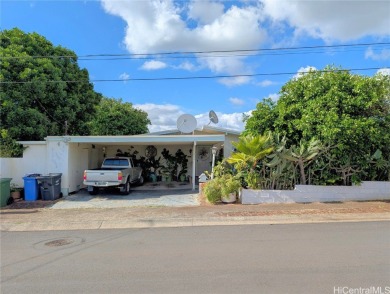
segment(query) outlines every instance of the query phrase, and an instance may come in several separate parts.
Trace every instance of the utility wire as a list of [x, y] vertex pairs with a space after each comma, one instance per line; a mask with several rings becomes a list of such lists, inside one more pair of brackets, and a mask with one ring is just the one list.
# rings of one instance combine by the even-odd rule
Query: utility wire
[[337, 72], [362, 71], [378, 70], [382, 67], [372, 67], [370, 68], [364, 68], [344, 69], [322, 70], [315, 70], [303, 73], [291, 72], [267, 73], [244, 74], [230, 75], [199, 76], [177, 77], [171, 77], [149, 78], [138, 78], [116, 79], [106, 79], [84, 80], [57, 80], [35, 81], [1, 81], [0, 84], [21, 84], [44, 83], [85, 83], [90, 82], [94, 83], [103, 82], [119, 82], [142, 81], [158, 81], [181, 80], [211, 79], [228, 78], [246, 77], [267, 76], [274, 76], [304, 74], [316, 73]]
[[[77, 58], [81, 60], [108, 60], [106, 58], [112, 58], [134, 59], [158, 57], [173, 58], [186, 58], [209, 57], [215, 57], [209, 54], [227, 54], [223, 57], [235, 56], [235, 54], [248, 54], [246, 56], [254, 55], [255, 52], [260, 52], [260, 54], [268, 54], [262, 52], [272, 52], [267, 55], [273, 55], [275, 51], [288, 51], [286, 52], [281, 52], [276, 55], [290, 54], [289, 51], [304, 50], [302, 53], [308, 53], [308, 50], [321, 49], [349, 48], [371, 46], [386, 46], [390, 45], [390, 42], [381, 42], [377, 43], [366, 43], [350, 44], [328, 45], [305, 46], [295, 47], [262, 48], [258, 49], [247, 49], [225, 50], [197, 51], [170, 52], [150, 53], [119, 54], [102, 54], [72, 55], [51, 55], [43, 56], [45, 55], [23, 56], [0, 56], [0, 59], [12, 59], [35, 58]], [[187, 55], [198, 55], [192, 57]], [[103, 57], [103, 59], [99, 59], [99, 57]]]
[[[308, 51], [286, 52], [250, 53], [222, 54], [216, 55], [212, 54], [193, 56], [180, 55], [176, 56], [159, 56], [158, 58], [159, 60], [170, 59], [185, 59], [208, 58], [215, 58], [244, 57], [267, 56], [281, 56], [285, 55], [316, 54], [322, 54], [326, 51], [322, 51], [316, 50], [318, 51]], [[86, 58], [79, 58], [78, 61], [98, 61], [119, 60], [150, 60], [156, 58], [153, 56], [130, 57], [122, 56], [123, 57], [92, 58], [94, 59]], [[329, 53], [350, 52], [356, 52], [363, 51], [364, 48], [359, 49], [357, 48], [352, 48], [344, 50], [336, 49], [330, 51]], [[387, 48], [386, 46], [382, 48]]]
[[38, 102], [38, 103], [45, 112], [47, 116], [48, 116], [54, 121], [61, 126], [65, 127], [65, 125], [54, 118], [50, 113], [43, 105], [37, 97], [34, 97], [34, 100]]
[[382, 46], [379, 48], [388, 48], [390, 43], [367, 43], [363, 44], [348, 44], [340, 45], [318, 46], [295, 47], [281, 48], [246, 49], [230, 50], [182, 52], [171, 52], [148, 54], [102, 54], [79, 56], [79, 60], [111, 60], [134, 59], [150, 59], [154, 58], [165, 59], [184, 59], [203, 58], [226, 57], [239, 57], [262, 56], [302, 54], [319, 54], [324, 53], [324, 50], [321, 51], [317, 49], [334, 49], [330, 52], [346, 52], [361, 51], [365, 48], [359, 48], [357, 47], [376, 46]]

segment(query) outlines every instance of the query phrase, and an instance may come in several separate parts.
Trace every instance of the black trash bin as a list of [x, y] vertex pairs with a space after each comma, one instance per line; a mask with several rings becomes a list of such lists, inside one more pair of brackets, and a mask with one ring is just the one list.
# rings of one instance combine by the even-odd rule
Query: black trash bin
[[37, 180], [39, 184], [42, 198], [42, 200], [55, 200], [61, 197], [62, 197], [61, 188], [61, 179], [62, 173], [51, 173], [48, 175], [44, 175], [37, 178]]

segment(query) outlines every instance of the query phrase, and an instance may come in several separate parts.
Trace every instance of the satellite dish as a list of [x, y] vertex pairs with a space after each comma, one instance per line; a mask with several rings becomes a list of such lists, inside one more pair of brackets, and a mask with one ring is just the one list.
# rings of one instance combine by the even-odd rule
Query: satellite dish
[[182, 114], [177, 120], [177, 127], [180, 132], [185, 133], [190, 133], [194, 131], [197, 125], [197, 121], [195, 117], [189, 114]]
[[218, 121], [218, 116], [216, 114], [212, 109], [209, 113], [209, 118], [210, 120], [209, 125], [212, 121], [215, 124], [217, 124], [219, 120]]

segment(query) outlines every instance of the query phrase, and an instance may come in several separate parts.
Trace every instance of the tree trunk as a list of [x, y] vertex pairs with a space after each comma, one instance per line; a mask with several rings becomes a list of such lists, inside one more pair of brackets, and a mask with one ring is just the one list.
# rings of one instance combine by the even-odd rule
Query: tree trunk
[[301, 184], [306, 185], [306, 177], [304, 169], [304, 164], [302, 160], [298, 160], [298, 164], [300, 169], [301, 179]]

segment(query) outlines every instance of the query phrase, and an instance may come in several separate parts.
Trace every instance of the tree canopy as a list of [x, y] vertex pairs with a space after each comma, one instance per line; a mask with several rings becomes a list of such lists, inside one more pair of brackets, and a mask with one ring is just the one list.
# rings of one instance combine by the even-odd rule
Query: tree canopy
[[92, 135], [131, 135], [142, 134], [148, 132], [147, 125], [151, 123], [147, 116], [147, 113], [141, 110], [133, 108], [132, 104], [127, 102], [123, 103], [121, 99], [107, 98], [103, 98], [98, 106], [96, 106], [96, 114], [90, 122], [89, 125]]
[[1, 110], [1, 128], [7, 130], [9, 136], [17, 140], [41, 140], [48, 135], [64, 135], [66, 130], [68, 135], [84, 135], [89, 134], [87, 123], [95, 114], [94, 106], [100, 102], [101, 95], [95, 92], [89, 80], [89, 75], [87, 69], [80, 69], [77, 63], [77, 57], [74, 52], [59, 46], [55, 46], [38, 33], [25, 33], [18, 29], [3, 30], [0, 35], [1, 41], [0, 54], [2, 61], [0, 76], [2, 87], [0, 94]]
[[[361, 76], [333, 67], [328, 67], [321, 71], [312, 71], [300, 77], [292, 79], [281, 88], [279, 101], [274, 102], [268, 98], [258, 104], [256, 109], [246, 122], [245, 134], [262, 134], [268, 131], [275, 132], [287, 138], [289, 146], [299, 144], [301, 140], [307, 141], [317, 139], [330, 148], [330, 161], [335, 170], [349, 167], [356, 171], [359, 179], [388, 178], [388, 167], [373, 168], [374, 154], [380, 154], [382, 160], [390, 162], [390, 76], [376, 75], [372, 77]], [[376, 153], [379, 149], [380, 153]]]
[[16, 147], [15, 140], [26, 141], [43, 140], [45, 136], [68, 135], [128, 135], [144, 133], [148, 131], [147, 126], [150, 122], [145, 112], [133, 108], [131, 103], [123, 103], [121, 99], [116, 99], [103, 98], [101, 94], [94, 91], [93, 85], [90, 81], [88, 71], [79, 67], [76, 53], [60, 46], [55, 46], [42, 36], [36, 33], [26, 33], [16, 28], [11, 30], [5, 30], [0, 32], [0, 56], [1, 60], [0, 79], [1, 86], [0, 97], [1, 112], [0, 117], [0, 144], [2, 151], [2, 156], [14, 156], [20, 153], [21, 148]]

